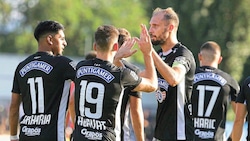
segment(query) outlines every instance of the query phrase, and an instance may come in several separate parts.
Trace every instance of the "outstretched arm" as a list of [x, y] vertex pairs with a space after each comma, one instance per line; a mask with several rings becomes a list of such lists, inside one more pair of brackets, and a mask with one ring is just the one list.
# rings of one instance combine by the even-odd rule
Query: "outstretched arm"
[[156, 71], [155, 66], [154, 68], [154, 63], [152, 55], [153, 49], [154, 51], [149, 34], [145, 25], [141, 25], [141, 32], [140, 39], [137, 39], [138, 44], [140, 49], [143, 54], [144, 62], [145, 66], [145, 70], [141, 73], [142, 79], [141, 84], [140, 84], [133, 90], [137, 91], [140, 91], [151, 92], [156, 90], [158, 86]]

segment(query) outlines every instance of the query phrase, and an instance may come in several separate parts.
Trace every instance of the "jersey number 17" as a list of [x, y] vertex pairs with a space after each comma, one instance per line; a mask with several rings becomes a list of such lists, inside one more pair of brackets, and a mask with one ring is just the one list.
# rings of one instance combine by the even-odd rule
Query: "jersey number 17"
[[[197, 88], [198, 92], [199, 90], [198, 106], [198, 116], [202, 116], [203, 118], [203, 116], [208, 117], [210, 116], [212, 111], [214, 107], [214, 105], [219, 94], [221, 88], [217, 86], [212, 86], [202, 85], [198, 85]], [[212, 91], [212, 95], [208, 104], [207, 109], [204, 108], [205, 98], [206, 91]], [[205, 113], [204, 115], [204, 111], [205, 109]]]

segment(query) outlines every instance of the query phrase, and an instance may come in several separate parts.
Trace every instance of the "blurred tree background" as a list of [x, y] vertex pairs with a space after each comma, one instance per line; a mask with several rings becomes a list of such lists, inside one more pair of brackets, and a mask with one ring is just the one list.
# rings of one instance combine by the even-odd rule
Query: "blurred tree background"
[[[140, 23], [148, 25], [152, 12], [157, 7], [165, 8], [168, 7], [173, 7], [180, 17], [180, 25], [178, 33], [178, 39], [191, 50], [196, 58], [199, 51], [199, 47], [205, 42], [209, 40], [214, 40], [222, 47], [223, 62], [219, 67], [233, 76], [237, 81], [241, 82], [249, 74], [250, 68], [249, 57], [250, 49], [247, 48], [250, 43], [250, 34], [248, 34], [250, 29], [250, 11], [247, 6], [250, 5], [250, 0], [204, 0], [202, 1], [198, 0], [188, 1], [178, 0], [172, 1], [168, 0], [162, 1], [158, 0], [129, 0], [125, 1], [109, 0], [20, 0], [0, 0], [0, 52], [4, 52], [22, 54], [31, 54], [37, 50], [37, 45], [33, 35], [33, 31], [38, 22], [44, 20], [56, 20], [63, 24], [66, 28], [65, 32], [68, 45], [65, 50], [64, 54], [71, 56], [84, 56], [92, 47], [94, 30], [100, 25], [105, 24], [111, 24], [117, 27], [123, 27], [128, 29], [133, 36], [138, 36], [140, 31]], [[142, 63], [142, 58], [139, 51], [132, 59], [133, 62]]]

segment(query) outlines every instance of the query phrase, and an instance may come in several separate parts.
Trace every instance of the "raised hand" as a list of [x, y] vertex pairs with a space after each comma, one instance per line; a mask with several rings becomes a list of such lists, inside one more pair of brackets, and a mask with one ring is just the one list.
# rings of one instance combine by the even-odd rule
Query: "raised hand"
[[145, 25], [143, 24], [141, 24], [141, 30], [140, 39], [137, 39], [137, 44], [138, 42], [139, 47], [143, 54], [150, 54], [152, 52], [153, 48], [151, 41], [151, 39], [147, 29]]
[[136, 39], [134, 38], [132, 38], [124, 42], [117, 52], [115, 56], [116, 59], [120, 59], [129, 57], [133, 55], [133, 54], [137, 52], [137, 51], [136, 49], [132, 50], [132, 49], [136, 42]]

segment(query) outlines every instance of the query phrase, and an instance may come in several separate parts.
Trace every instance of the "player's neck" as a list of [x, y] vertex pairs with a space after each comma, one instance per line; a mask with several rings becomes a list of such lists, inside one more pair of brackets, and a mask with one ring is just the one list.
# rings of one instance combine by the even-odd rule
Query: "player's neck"
[[217, 69], [218, 68], [218, 64], [214, 63], [203, 63], [202, 62], [201, 67], [204, 66], [209, 66]]
[[163, 44], [161, 46], [163, 52], [166, 52], [174, 47], [178, 42], [178, 40], [176, 38], [172, 39], [168, 38], [170, 39], [166, 40], [167, 41]]
[[46, 52], [52, 55], [53, 55], [52, 49], [48, 44], [47, 42], [42, 42], [42, 41], [38, 43], [38, 52]]
[[38, 52], [45, 52], [51, 55], [54, 55], [53, 52], [46, 49], [40, 48], [38, 48]]
[[113, 58], [115, 58], [113, 56], [109, 55], [106, 53], [97, 53], [96, 58], [106, 61], [113, 62]]

